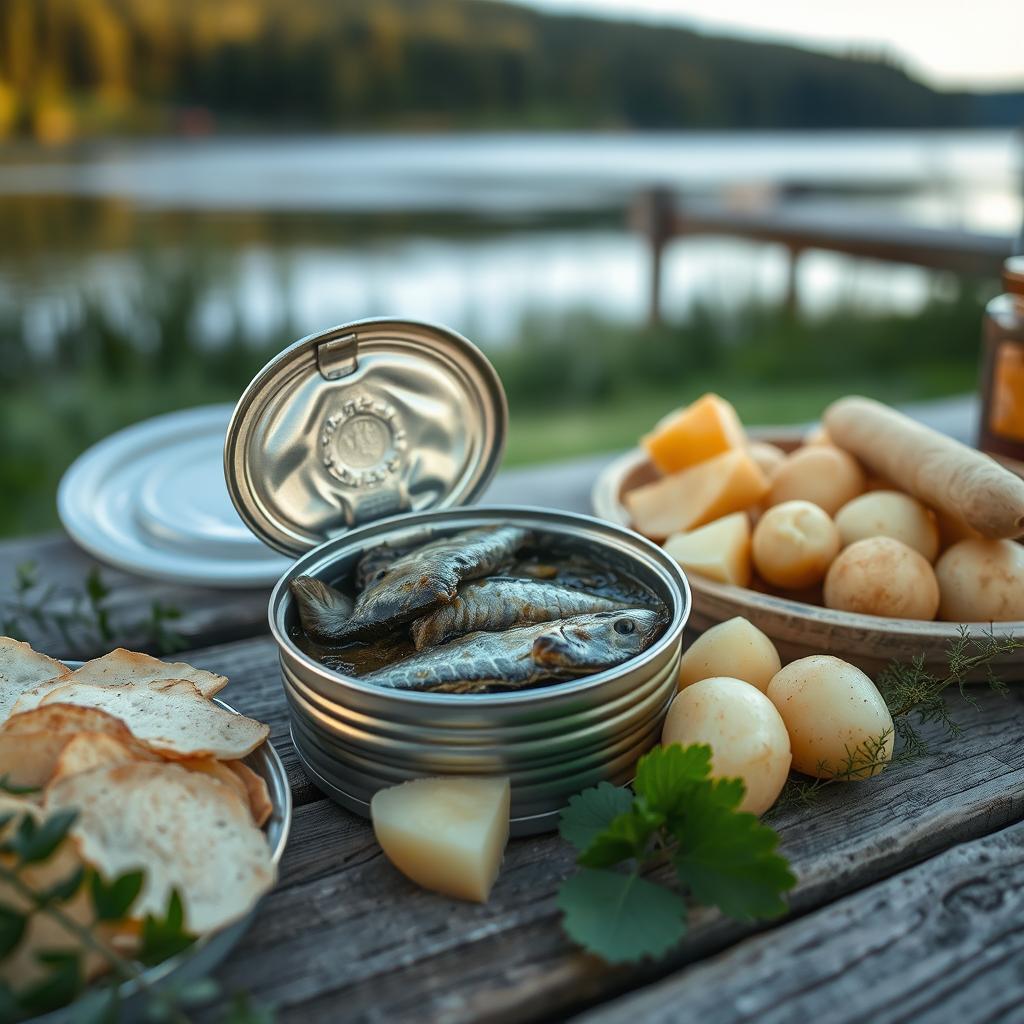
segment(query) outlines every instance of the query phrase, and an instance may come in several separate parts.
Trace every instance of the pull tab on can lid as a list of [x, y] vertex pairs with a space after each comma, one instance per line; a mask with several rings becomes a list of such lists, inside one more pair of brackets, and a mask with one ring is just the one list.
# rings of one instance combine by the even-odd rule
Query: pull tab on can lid
[[232, 415], [225, 443], [225, 474], [229, 493], [242, 519], [256, 535], [278, 551], [295, 556], [354, 527], [388, 515], [472, 503], [490, 483], [502, 458], [508, 419], [506, 397], [494, 367], [472, 343], [445, 327], [412, 321], [375, 318], [337, 327], [299, 340], [267, 364], [244, 391]]

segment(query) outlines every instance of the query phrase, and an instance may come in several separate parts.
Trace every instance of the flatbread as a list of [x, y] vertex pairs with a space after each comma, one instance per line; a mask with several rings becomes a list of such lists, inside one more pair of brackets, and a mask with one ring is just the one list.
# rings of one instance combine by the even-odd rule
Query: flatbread
[[81, 812], [72, 829], [85, 858], [107, 877], [116, 877], [128, 870], [144, 868], [147, 876], [132, 914], [164, 913], [172, 889], [177, 888], [182, 898], [186, 927], [199, 935], [220, 928], [242, 917], [274, 883], [276, 872], [264, 834], [253, 825], [248, 809], [229, 788], [212, 777], [172, 764], [133, 763], [108, 766], [60, 780], [48, 789], [44, 806], [47, 812], [75, 806]]
[[48, 680], [68, 672], [67, 666], [33, 650], [29, 644], [6, 637], [0, 637], [0, 721], [5, 720], [10, 714], [17, 700], [23, 693], [36, 687]]
[[234, 760], [245, 756], [263, 743], [269, 734], [269, 726], [226, 710], [208, 701], [188, 679], [143, 684], [131, 683], [103, 686], [71, 682], [50, 692], [44, 699], [43, 706], [53, 703], [76, 704], [100, 709], [122, 720], [137, 740], [150, 749], [170, 759], [212, 757], [222, 760]]
[[41, 732], [71, 736], [87, 732], [102, 733], [127, 742], [132, 741], [132, 735], [126, 724], [117, 717], [99, 709], [80, 705], [52, 702], [19, 714], [14, 715], [0, 726], [0, 735], [28, 734]]
[[89, 661], [72, 672], [62, 665], [59, 673], [54, 673], [20, 692], [13, 712], [22, 712], [38, 705], [55, 689], [73, 682], [102, 686], [119, 685], [130, 682], [140, 685], [148, 685], [174, 679], [184, 679], [192, 682], [205, 698], [212, 697], [227, 684], [227, 677], [195, 668], [185, 663], [161, 661], [148, 655], [119, 648], [102, 657]]
[[[56, 760], [46, 782], [52, 784], [60, 779], [109, 765], [141, 761], [158, 761], [159, 757], [134, 742], [129, 744], [108, 734], [89, 732], [79, 734], [68, 739]], [[0, 736], [0, 746], [6, 737]]]
[[242, 782], [246, 791], [248, 801], [254, 821], [257, 826], [262, 827], [270, 817], [273, 810], [273, 805], [270, 798], [268, 788], [265, 779], [250, 768], [242, 761], [236, 760], [225, 762], [225, 766], [233, 772]]
[[71, 741], [67, 735], [43, 733], [22, 733], [13, 735], [0, 734], [0, 775], [8, 784], [19, 787], [41, 788], [47, 783], [64, 748]]

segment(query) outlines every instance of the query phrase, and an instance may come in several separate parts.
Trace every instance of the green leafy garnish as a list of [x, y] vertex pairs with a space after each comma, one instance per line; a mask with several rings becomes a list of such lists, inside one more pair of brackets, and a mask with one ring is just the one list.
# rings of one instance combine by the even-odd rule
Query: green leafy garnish
[[686, 904], [681, 896], [641, 877], [637, 873], [625, 874], [613, 871], [584, 868], [566, 882], [559, 893], [558, 904], [565, 914], [564, 925], [569, 934], [589, 950], [611, 963], [633, 960], [645, 955], [659, 956], [678, 943], [686, 930]]
[[[638, 762], [633, 792], [604, 783], [573, 798], [561, 817], [560, 834], [577, 848], [581, 870], [564, 883], [557, 898], [566, 931], [578, 944], [613, 964], [664, 954], [680, 941], [686, 930], [687, 901], [719, 908], [724, 914], [741, 919], [773, 918], [787, 910], [783, 895], [797, 883], [786, 861], [777, 851], [778, 836], [755, 816], [738, 810], [746, 789], [740, 779], [711, 779], [711, 750], [707, 745], [657, 747]], [[649, 877], [654, 869], [667, 863], [673, 867], [679, 891]]]

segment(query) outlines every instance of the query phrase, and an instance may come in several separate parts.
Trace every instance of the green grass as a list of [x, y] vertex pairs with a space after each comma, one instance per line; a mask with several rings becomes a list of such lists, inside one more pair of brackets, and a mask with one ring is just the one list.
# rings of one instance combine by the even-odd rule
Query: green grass
[[[493, 358], [509, 397], [511, 416], [507, 466], [628, 448], [666, 412], [711, 389], [732, 400], [746, 423], [774, 424], [814, 420], [828, 401], [855, 390], [897, 403], [964, 392], [974, 389], [982, 296], [966, 288], [953, 296], [937, 297], [916, 317], [841, 309], [819, 320], [795, 317], [779, 309], [752, 307], [718, 311], [698, 307], [685, 322], [650, 328], [611, 323], [580, 312], [556, 319], [526, 319], [517, 344], [494, 351]], [[199, 258], [177, 275], [156, 268], [126, 317], [112, 318], [85, 295], [77, 317], [65, 323], [48, 352], [34, 350], [16, 313], [0, 318], [0, 494], [0, 535], [36, 532], [55, 525], [55, 490], [62, 473], [79, 452], [116, 429], [162, 412], [195, 405], [235, 401], [255, 372], [298, 332], [284, 324], [255, 337], [239, 324], [229, 342], [212, 350], [198, 342], [192, 328], [210, 278]]]
[[968, 392], [976, 386], [973, 366], [932, 367], [917, 375], [881, 381], [875, 378], [854, 379], [841, 382], [762, 387], [745, 382], [734, 383], [712, 376], [686, 382], [677, 388], [652, 391], [646, 394], [621, 396], [592, 407], [512, 410], [504, 465], [511, 466], [553, 461], [595, 453], [622, 450], [633, 446], [641, 434], [647, 432], [662, 415], [712, 389], [731, 400], [746, 424], [773, 425], [796, 424], [815, 420], [830, 402], [851, 392], [868, 393], [880, 400], [903, 403]]

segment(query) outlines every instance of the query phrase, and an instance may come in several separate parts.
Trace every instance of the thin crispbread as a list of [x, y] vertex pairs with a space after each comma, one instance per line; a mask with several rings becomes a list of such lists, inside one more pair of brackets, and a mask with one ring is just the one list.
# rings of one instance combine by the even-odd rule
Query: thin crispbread
[[50, 692], [44, 699], [43, 706], [53, 703], [75, 704], [100, 709], [122, 720], [134, 737], [146, 747], [170, 759], [212, 757], [222, 760], [233, 760], [246, 756], [265, 741], [269, 733], [269, 726], [222, 708], [204, 697], [188, 679], [140, 684], [131, 683], [103, 686], [72, 682]]
[[267, 843], [241, 799], [221, 781], [174, 764], [137, 762], [109, 766], [59, 780], [47, 790], [44, 807], [47, 812], [72, 807], [80, 809], [72, 830], [85, 858], [110, 879], [142, 866], [146, 873], [143, 888], [133, 908], [133, 915], [165, 913], [171, 890], [178, 889], [182, 899], [186, 928], [199, 935], [221, 927], [242, 917], [275, 882], [275, 869]]
[[242, 761], [236, 760], [223, 763], [242, 781], [245, 788], [249, 805], [256, 825], [262, 827], [270, 817], [273, 811], [273, 807], [266, 782], [262, 777]]
[[67, 666], [62, 663], [33, 650], [29, 644], [7, 637], [0, 637], [0, 722], [10, 715], [17, 700], [25, 692], [31, 690], [50, 679], [67, 673]]
[[140, 685], [150, 685], [173, 679], [184, 679], [192, 682], [204, 697], [212, 697], [226, 685], [227, 677], [195, 668], [185, 663], [161, 661], [148, 655], [119, 648], [102, 657], [93, 660], [70, 672], [61, 665], [61, 673], [41, 681], [19, 693], [13, 712], [21, 712], [39, 705], [55, 689], [73, 682], [101, 686], [119, 685], [130, 682]]
[[[157, 762], [160, 758], [134, 742], [128, 743], [105, 733], [85, 732], [74, 736], [67, 740], [46, 780], [46, 784], [52, 784], [60, 779], [109, 765], [139, 761]], [[0, 743], [5, 739], [0, 734]]]

